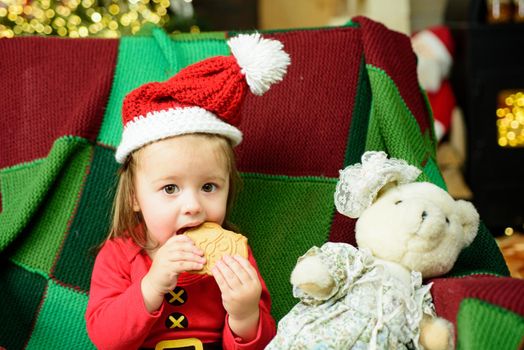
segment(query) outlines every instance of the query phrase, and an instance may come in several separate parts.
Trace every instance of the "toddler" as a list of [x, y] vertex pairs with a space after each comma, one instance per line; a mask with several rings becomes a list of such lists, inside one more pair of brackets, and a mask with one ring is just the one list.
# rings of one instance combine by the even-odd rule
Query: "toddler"
[[164, 83], [155, 82], [143, 85], [126, 96], [123, 107], [124, 129], [121, 142], [116, 152], [116, 160], [122, 164], [114, 207], [114, 215], [111, 233], [98, 254], [94, 266], [86, 315], [88, 335], [99, 349], [263, 349], [275, 334], [275, 323], [270, 314], [270, 297], [250, 249], [248, 259], [237, 256], [226, 256], [216, 263], [211, 276], [191, 273], [202, 268], [206, 261], [202, 252], [184, 232], [205, 222], [213, 222], [228, 228], [227, 217], [240, 179], [236, 169], [233, 148], [241, 142], [243, 133], [238, 129], [240, 105], [248, 88], [257, 96], [266, 92], [272, 83], [282, 80], [290, 61], [280, 42], [263, 38], [258, 34], [237, 36], [227, 41], [234, 55], [209, 58], [187, 67]]

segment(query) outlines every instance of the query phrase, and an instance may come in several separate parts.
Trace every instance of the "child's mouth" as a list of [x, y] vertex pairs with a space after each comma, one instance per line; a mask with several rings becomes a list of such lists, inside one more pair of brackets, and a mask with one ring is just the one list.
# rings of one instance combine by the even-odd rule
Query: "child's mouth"
[[189, 229], [190, 229], [189, 227], [185, 227], [180, 229], [176, 232], [176, 235], [182, 235]]
[[195, 228], [201, 225], [199, 224], [197, 225], [191, 225], [180, 228], [176, 233], [177, 235], [181, 235], [185, 233], [187, 231]]

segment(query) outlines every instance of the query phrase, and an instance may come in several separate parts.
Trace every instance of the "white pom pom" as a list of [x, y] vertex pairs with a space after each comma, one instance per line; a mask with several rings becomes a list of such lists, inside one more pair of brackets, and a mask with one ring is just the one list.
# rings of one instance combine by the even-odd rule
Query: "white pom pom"
[[231, 51], [245, 75], [247, 83], [254, 95], [262, 95], [270, 88], [271, 84], [281, 81], [286, 73], [287, 67], [290, 63], [290, 57], [283, 49], [283, 45], [280, 41], [262, 38], [260, 34], [242, 34], [228, 40]]

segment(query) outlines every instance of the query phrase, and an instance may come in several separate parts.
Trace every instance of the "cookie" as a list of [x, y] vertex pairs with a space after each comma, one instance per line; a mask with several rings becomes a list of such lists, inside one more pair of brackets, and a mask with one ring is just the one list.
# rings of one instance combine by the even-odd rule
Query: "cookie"
[[220, 260], [225, 255], [239, 255], [245, 258], [248, 258], [248, 253], [247, 238], [240, 234], [224, 229], [216, 223], [206, 222], [198, 227], [187, 231], [183, 233], [193, 240], [198, 247], [204, 251], [204, 255], [206, 259], [206, 263], [202, 269], [193, 273], [200, 274], [207, 274], [211, 275], [211, 270], [216, 262]]

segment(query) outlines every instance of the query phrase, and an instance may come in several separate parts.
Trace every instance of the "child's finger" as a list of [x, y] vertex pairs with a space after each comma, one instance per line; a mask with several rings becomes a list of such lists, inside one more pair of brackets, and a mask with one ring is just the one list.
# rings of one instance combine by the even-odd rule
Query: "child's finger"
[[168, 256], [172, 257], [178, 255], [176, 254], [185, 253], [190, 254], [202, 257], [204, 256], [204, 252], [197, 248], [197, 247], [189, 245], [182, 244], [178, 246], [169, 247], [165, 247], [164, 251], [167, 252]]
[[232, 270], [222, 259], [215, 263], [215, 268], [219, 270], [221, 274], [228, 286], [232, 289], [238, 288], [241, 284], [240, 280], [239, 279], [233, 270]]
[[222, 273], [220, 269], [217, 268], [216, 263], [214, 268], [213, 266], [212, 272], [213, 276], [215, 279], [217, 283], [217, 284], [222, 292], [227, 291], [225, 290], [230, 289], [230, 287], [227, 283], [225, 278]]
[[257, 280], [258, 282], [259, 278], [258, 275], [255, 269], [248, 260], [241, 256], [237, 255], [236, 255], [232, 257], [242, 266], [244, 270], [249, 276], [252, 280]]
[[174, 252], [173, 253], [169, 255], [168, 260], [174, 262], [180, 261], [195, 262], [204, 264], [206, 260], [205, 257], [196, 254], [192, 252], [182, 251], [176, 251]]
[[202, 269], [204, 264], [190, 261], [178, 261], [174, 263], [174, 269], [176, 273], [186, 272], [191, 271], [197, 271]]
[[224, 262], [231, 271], [236, 275], [239, 280], [239, 282], [243, 284], [243, 281], [249, 281], [252, 279], [251, 276], [246, 269], [244, 265], [241, 264], [238, 260], [234, 258], [229, 256], [225, 256], [223, 259]]
[[205, 253], [199, 248], [198, 248], [190, 238], [186, 236], [178, 235], [179, 236], [174, 236], [170, 238], [166, 241], [165, 247], [171, 251], [180, 250], [189, 252], [193, 252], [198, 255], [202, 255]]
[[189, 242], [193, 243], [193, 239], [192, 241], [188, 236], [184, 235], [172, 235], [166, 242], [166, 244], [168, 244], [172, 242]]

